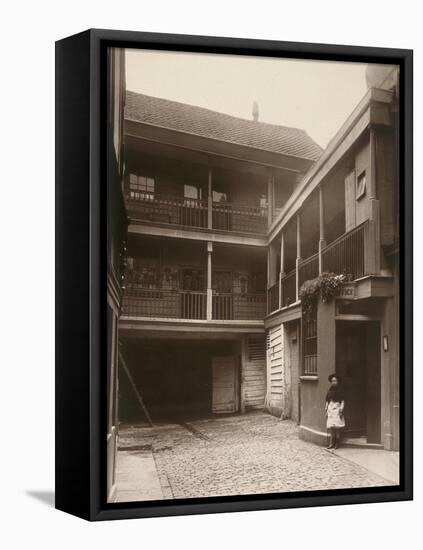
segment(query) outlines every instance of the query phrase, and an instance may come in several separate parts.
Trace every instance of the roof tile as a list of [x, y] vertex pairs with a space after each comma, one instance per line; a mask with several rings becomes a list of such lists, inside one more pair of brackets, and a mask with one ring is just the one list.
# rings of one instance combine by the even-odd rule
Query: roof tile
[[127, 91], [126, 97], [125, 118], [131, 120], [167, 128], [200, 136], [238, 144], [281, 154], [303, 158], [315, 161], [321, 156], [322, 149], [305, 131], [301, 129], [248, 120], [221, 113], [204, 108], [165, 99]]

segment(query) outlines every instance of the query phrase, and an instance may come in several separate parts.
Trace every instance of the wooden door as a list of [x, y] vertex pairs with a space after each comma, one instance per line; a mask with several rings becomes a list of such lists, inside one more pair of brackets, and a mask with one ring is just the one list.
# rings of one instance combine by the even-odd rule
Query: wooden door
[[222, 357], [214, 357], [212, 360], [212, 413], [232, 413], [236, 412], [238, 408], [237, 397], [237, 381], [236, 356], [226, 356]]

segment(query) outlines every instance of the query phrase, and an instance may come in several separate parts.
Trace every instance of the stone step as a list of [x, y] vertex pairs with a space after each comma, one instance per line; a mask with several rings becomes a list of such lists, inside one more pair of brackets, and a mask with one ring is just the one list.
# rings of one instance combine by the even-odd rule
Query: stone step
[[341, 443], [342, 447], [353, 448], [357, 448], [378, 449], [382, 449], [384, 448], [382, 444], [374, 443], [368, 443], [366, 437], [358, 437], [356, 438], [344, 438]]

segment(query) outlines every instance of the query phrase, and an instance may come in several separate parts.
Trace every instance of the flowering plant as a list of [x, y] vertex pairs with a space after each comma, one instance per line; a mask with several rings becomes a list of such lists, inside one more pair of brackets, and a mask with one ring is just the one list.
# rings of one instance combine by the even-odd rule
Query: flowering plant
[[299, 293], [301, 301], [303, 317], [307, 318], [315, 311], [319, 297], [321, 298], [323, 302], [328, 302], [336, 295], [342, 283], [352, 280], [350, 275], [344, 274], [338, 274], [325, 272], [313, 279], [305, 281], [301, 287]]

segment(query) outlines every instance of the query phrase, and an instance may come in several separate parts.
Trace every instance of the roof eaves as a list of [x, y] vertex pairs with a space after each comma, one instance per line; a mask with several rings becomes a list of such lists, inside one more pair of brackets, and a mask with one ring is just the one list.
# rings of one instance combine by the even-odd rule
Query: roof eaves
[[154, 127], [185, 135], [194, 136], [200, 138], [217, 142], [230, 144], [245, 148], [249, 150], [261, 151], [281, 156], [282, 157], [287, 157], [309, 161], [315, 163], [319, 159], [305, 156], [295, 155], [287, 153], [282, 153], [277, 151], [261, 148], [256, 147], [234, 141], [225, 140], [216, 138], [211, 136], [207, 136], [195, 133], [173, 128], [166, 126], [161, 125], [138, 120], [133, 118], [127, 117], [125, 115], [125, 120], [126, 120], [143, 125]]

